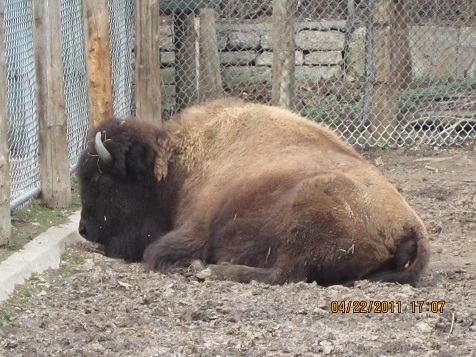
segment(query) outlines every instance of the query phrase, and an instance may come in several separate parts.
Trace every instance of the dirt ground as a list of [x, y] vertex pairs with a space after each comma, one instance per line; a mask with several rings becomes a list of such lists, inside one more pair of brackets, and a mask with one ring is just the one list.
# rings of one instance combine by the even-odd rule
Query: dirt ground
[[314, 355], [371, 356], [476, 356], [476, 151], [447, 150], [372, 152], [364, 153], [399, 189], [424, 220], [430, 233], [433, 253], [429, 267], [419, 287], [362, 281], [350, 288], [341, 286], [323, 287], [304, 283], [275, 286], [226, 282], [198, 282], [190, 272], [165, 275], [146, 271], [141, 264], [128, 264], [104, 257], [91, 244], [81, 244], [67, 249], [60, 269], [36, 276], [18, 289], [10, 300], [0, 305], [0, 355], [9, 356], [310, 356]]

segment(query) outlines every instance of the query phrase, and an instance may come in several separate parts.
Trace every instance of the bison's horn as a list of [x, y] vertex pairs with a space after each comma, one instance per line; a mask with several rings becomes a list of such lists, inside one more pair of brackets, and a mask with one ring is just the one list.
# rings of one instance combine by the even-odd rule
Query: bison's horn
[[104, 163], [108, 163], [112, 161], [112, 157], [108, 150], [105, 147], [101, 139], [101, 132], [97, 132], [95, 138], [95, 147], [96, 151], [101, 159]]

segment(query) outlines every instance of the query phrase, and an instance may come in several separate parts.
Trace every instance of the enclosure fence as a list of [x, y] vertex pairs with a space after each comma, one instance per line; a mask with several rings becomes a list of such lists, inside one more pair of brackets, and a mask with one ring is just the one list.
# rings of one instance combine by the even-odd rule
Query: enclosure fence
[[[170, 5], [161, 29], [162, 85], [164, 119], [201, 98], [200, 93], [211, 90], [212, 96], [227, 95], [239, 96], [247, 100], [285, 106], [333, 129], [348, 142], [359, 147], [398, 147], [418, 144], [437, 145], [473, 145], [476, 135], [476, 2], [469, 0], [368, 0], [362, 1], [340, 0], [232, 0], [190, 2], [189, 6], [173, 9], [174, 1], [162, 1]], [[213, 18], [203, 16], [208, 11], [213, 11]], [[213, 35], [217, 38], [210, 47], [210, 39]], [[213, 28], [207, 25], [211, 20], [214, 24]]]
[[78, 157], [83, 148], [89, 125], [89, 121], [86, 62], [85, 60], [83, 22], [81, 0], [65, 0], [61, 2], [61, 29], [62, 51], [64, 78], [64, 86], [67, 122], [67, 139], [70, 167], [74, 168], [77, 163]]
[[4, 24], [5, 30], [5, 56], [7, 76], [8, 93], [8, 132], [11, 198], [13, 202], [23, 193], [35, 192], [39, 191], [39, 179], [40, 175], [38, 157], [39, 144], [38, 139], [38, 123], [36, 113], [35, 73], [32, 26], [32, 13], [31, 2], [16, 0], [5, 0], [5, 6]]
[[[4, 6], [5, 56], [7, 77], [8, 137], [10, 173], [11, 208], [15, 208], [40, 192], [39, 135], [35, 71], [35, 57], [33, 31], [33, 15], [32, 2], [23, 0], [5, 0]], [[56, 29], [58, 35], [57, 40], [61, 41], [65, 105], [65, 111], [67, 122], [67, 140], [70, 170], [75, 169], [79, 155], [84, 148], [87, 135], [90, 126], [88, 94], [88, 79], [86, 65], [86, 53], [83, 22], [83, 6], [81, 0], [60, 0], [61, 29]], [[133, 25], [134, 17], [132, 0], [111, 0], [108, 5], [110, 10], [110, 40], [114, 115], [124, 117], [132, 115], [131, 93], [133, 73], [132, 63], [133, 33]]]
[[133, 65], [134, 61], [133, 57], [134, 41], [134, 0], [124, 0], [118, 1], [111, 0], [109, 3], [109, 13], [111, 65], [112, 70], [111, 74], [113, 97], [113, 106], [115, 115], [121, 117], [127, 117], [134, 115], [133, 92]]
[[[472, 0], [209, 0], [160, 1], [144, 0], [50, 0], [47, 9], [40, 1], [4, 0], [0, 5], [2, 41], [0, 68], [1, 74], [6, 113], [0, 114], [0, 217], [9, 216], [9, 212], [40, 192], [48, 205], [59, 206], [68, 201], [69, 173], [76, 168], [80, 152], [84, 149], [89, 128], [107, 116], [126, 117], [136, 115], [151, 122], [160, 123], [187, 106], [216, 97], [233, 96], [254, 102], [267, 103], [289, 108], [332, 129], [353, 146], [390, 148], [414, 145], [462, 145], [474, 147], [476, 136], [476, 3]], [[54, 57], [55, 41], [61, 43], [60, 55]], [[68, 179], [58, 173], [65, 167]], [[4, 232], [0, 227], [0, 246]], [[64, 156], [61, 143], [65, 140]], [[54, 72], [60, 67], [62, 74]]]

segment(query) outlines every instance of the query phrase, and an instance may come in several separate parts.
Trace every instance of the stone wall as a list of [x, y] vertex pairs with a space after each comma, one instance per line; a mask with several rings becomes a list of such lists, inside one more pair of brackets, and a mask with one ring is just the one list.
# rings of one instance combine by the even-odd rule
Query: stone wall
[[[453, 27], [431, 26], [411, 26], [409, 34], [412, 62], [413, 76], [417, 78], [427, 76], [443, 77], [467, 78], [476, 79], [476, 27]], [[361, 75], [364, 70], [364, 62], [365, 28], [359, 28], [354, 33], [353, 39], [351, 43], [351, 53], [352, 69], [356, 75]]]
[[[410, 36], [414, 76], [418, 77], [427, 75], [463, 77], [476, 79], [476, 28], [460, 27], [412, 26], [410, 32]], [[222, 71], [223, 83], [239, 82], [246, 83], [271, 81], [272, 63], [271, 24], [217, 24], [218, 49]], [[302, 22], [296, 25], [296, 79], [309, 79], [317, 82], [319, 78], [329, 78], [339, 73], [342, 67], [345, 36], [345, 21]], [[161, 27], [162, 80], [166, 91], [174, 92], [170, 87], [174, 82], [174, 59], [172, 35], [172, 29], [167, 26]], [[365, 28], [358, 28], [354, 33], [350, 44], [351, 74], [355, 76], [362, 75], [364, 68], [364, 48]]]

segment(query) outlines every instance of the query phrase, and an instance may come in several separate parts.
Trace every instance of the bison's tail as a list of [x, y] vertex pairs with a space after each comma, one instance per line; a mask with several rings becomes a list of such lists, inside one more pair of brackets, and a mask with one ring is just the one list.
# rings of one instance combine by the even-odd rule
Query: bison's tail
[[376, 270], [362, 278], [374, 281], [381, 281], [415, 284], [419, 279], [421, 275], [424, 271], [428, 263], [430, 254], [429, 250], [427, 234], [423, 225], [417, 229], [413, 228], [410, 234], [403, 239], [391, 258], [389, 259]]

